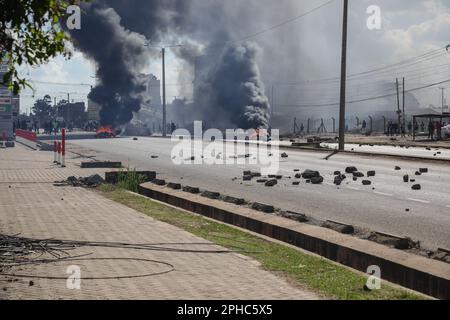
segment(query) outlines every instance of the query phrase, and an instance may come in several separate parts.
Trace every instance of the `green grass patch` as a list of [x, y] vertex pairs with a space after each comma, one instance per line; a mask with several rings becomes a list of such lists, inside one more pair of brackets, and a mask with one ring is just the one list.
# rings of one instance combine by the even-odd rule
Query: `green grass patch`
[[124, 189], [129, 190], [133, 192], [138, 192], [138, 186], [144, 182], [145, 182], [146, 177], [142, 175], [137, 173], [135, 169], [126, 168], [128, 169], [125, 171], [120, 171], [118, 174], [118, 182], [117, 186], [121, 189]]
[[264, 269], [270, 271], [287, 278], [289, 282], [310, 289], [331, 299], [348, 300], [413, 300], [424, 299], [424, 297], [403, 289], [382, 282], [382, 289], [368, 292], [363, 289], [368, 277], [319, 257], [305, 253], [285, 245], [269, 241], [228, 225], [212, 221], [201, 216], [178, 210], [155, 202], [140, 196], [131, 194], [123, 189], [104, 184], [99, 189], [106, 197], [145, 214], [160, 221], [173, 225], [202, 238], [229, 249], [236, 250], [244, 250], [244, 255], [249, 256], [260, 262]]

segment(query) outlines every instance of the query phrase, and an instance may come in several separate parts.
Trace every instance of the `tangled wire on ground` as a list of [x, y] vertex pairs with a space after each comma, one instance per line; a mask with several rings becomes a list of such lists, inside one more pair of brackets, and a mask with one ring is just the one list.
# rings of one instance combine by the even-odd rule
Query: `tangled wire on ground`
[[[99, 280], [122, 279], [141, 278], [165, 274], [175, 271], [175, 266], [167, 262], [156, 260], [137, 258], [101, 258], [91, 257], [92, 253], [80, 255], [75, 255], [71, 254], [75, 249], [82, 248], [106, 248], [150, 251], [184, 253], [209, 254], [252, 253], [257, 253], [244, 250], [236, 246], [233, 250], [209, 249], [201, 249], [201, 250], [189, 248], [189, 246], [207, 246], [205, 247], [217, 246], [213, 243], [204, 242], [194, 243], [162, 243], [138, 244], [115, 242], [103, 242], [49, 239], [34, 239], [15, 236], [0, 235], [0, 275], [4, 276], [22, 278], [32, 278], [58, 280], [59, 279], [64, 280], [68, 277], [59, 277], [10, 273], [6, 271], [14, 267], [30, 265], [37, 265], [79, 261], [99, 261], [112, 260], [114, 261], [123, 260], [152, 263], [167, 266], [167, 270], [151, 273], [136, 275], [120, 275], [112, 277], [83, 277], [83, 280]], [[51, 258], [45, 258], [45, 256], [51, 256]]]

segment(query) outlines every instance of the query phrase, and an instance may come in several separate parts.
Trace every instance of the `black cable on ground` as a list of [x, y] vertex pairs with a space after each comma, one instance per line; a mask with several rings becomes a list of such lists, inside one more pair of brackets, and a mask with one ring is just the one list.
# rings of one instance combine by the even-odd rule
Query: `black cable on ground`
[[[169, 273], [175, 271], [175, 266], [167, 262], [155, 260], [139, 258], [73, 258], [69, 259], [53, 259], [43, 260], [34, 264], [39, 264], [43, 263], [47, 264], [64, 262], [71, 261], [69, 262], [82, 261], [102, 261], [106, 260], [119, 261], [130, 261], [149, 262], [162, 265], [169, 267], [169, 269], [160, 272], [156, 272], [138, 275], [113, 276], [109, 277], [82, 277], [81, 280], [116, 280], [127, 279], [142, 278], [161, 275]], [[6, 273], [0, 272], [0, 275], [9, 277], [24, 278], [40, 279], [57, 280], [67, 280], [69, 277], [58, 277], [50, 276], [30, 275], [22, 274]]]

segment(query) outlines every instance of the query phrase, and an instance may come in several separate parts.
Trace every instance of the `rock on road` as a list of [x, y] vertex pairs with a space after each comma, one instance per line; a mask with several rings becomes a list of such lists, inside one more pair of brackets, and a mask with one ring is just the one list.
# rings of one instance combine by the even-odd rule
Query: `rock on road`
[[[325, 161], [325, 153], [296, 150], [287, 151], [289, 158], [280, 158], [280, 174], [293, 179], [284, 178], [277, 186], [270, 188], [252, 181], [242, 181], [242, 170], [258, 170], [258, 166], [232, 165], [197, 165], [193, 164], [175, 165], [171, 159], [171, 152], [176, 143], [164, 138], [140, 138], [135, 141], [131, 138], [71, 141], [72, 148], [81, 150], [88, 149], [93, 150], [97, 159], [117, 161], [121, 161], [127, 166], [156, 171], [160, 177], [169, 181], [197, 187], [248, 200], [269, 204], [282, 209], [304, 213], [315, 218], [336, 220], [372, 230], [408, 236], [415, 240], [420, 240], [423, 247], [434, 250], [438, 247], [450, 248], [450, 165], [443, 163], [423, 162], [416, 160], [398, 159], [345, 154], [338, 154]], [[372, 181], [372, 185], [364, 186], [361, 178], [356, 181], [348, 179], [338, 187], [333, 184], [333, 173], [337, 170], [344, 172], [346, 167], [352, 165], [365, 174], [371, 170], [376, 170], [376, 177], [366, 178]], [[326, 180], [322, 185], [312, 185], [301, 181], [299, 185], [293, 186], [295, 173], [294, 169], [304, 170], [309, 169], [320, 171]], [[403, 183], [403, 176], [407, 174], [422, 186], [421, 190], [417, 191], [411, 189], [413, 183]], [[424, 167], [428, 168], [429, 172], [416, 177], [415, 172]], [[247, 152], [255, 155], [255, 148]], [[394, 170], [397, 165], [402, 170]]]

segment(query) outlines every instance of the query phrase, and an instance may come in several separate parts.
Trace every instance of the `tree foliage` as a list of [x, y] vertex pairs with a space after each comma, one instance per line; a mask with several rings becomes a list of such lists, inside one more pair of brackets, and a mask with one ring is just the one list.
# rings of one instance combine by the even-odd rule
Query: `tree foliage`
[[0, 61], [8, 61], [8, 72], [6, 72], [0, 82], [11, 87], [16, 95], [23, 88], [29, 85], [25, 79], [20, 77], [18, 71], [18, 66], [25, 64], [32, 66], [37, 66], [46, 63], [49, 59], [61, 54], [70, 58], [70, 53], [65, 49], [67, 37], [60, 26], [60, 22], [66, 14], [67, 7], [78, 2], [77, 0], [0, 0]]
[[52, 105], [52, 101], [51, 96], [47, 95], [40, 99], [36, 100], [36, 101], [32, 109], [33, 114], [36, 116], [41, 123], [48, 121], [54, 117], [55, 113], [55, 111]]

